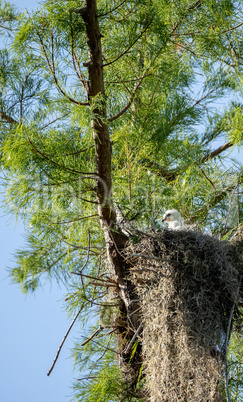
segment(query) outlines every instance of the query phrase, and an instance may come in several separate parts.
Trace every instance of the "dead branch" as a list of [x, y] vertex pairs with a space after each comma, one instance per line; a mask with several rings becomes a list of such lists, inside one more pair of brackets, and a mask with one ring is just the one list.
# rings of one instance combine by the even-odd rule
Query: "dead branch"
[[53, 362], [51, 367], [47, 374], [48, 377], [51, 373], [57, 361], [62, 348], [73, 326], [82, 310], [84, 304], [82, 304], [82, 305], [75, 316], [66, 333], [59, 347]]
[[101, 326], [86, 340], [86, 341], [81, 344], [81, 346], [84, 346], [89, 342], [96, 336], [105, 328]]

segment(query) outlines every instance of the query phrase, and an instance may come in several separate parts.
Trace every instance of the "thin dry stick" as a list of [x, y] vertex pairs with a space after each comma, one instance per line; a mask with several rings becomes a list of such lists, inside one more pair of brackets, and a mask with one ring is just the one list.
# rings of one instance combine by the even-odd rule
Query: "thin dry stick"
[[130, 255], [129, 258], [130, 260], [130, 257], [140, 257], [146, 259], [150, 259], [160, 261], [167, 261], [168, 263], [168, 260], [162, 259], [163, 258], [148, 255], [142, 254], [140, 254], [134, 253]]
[[113, 279], [107, 277], [107, 279], [101, 279], [103, 278], [99, 277], [100, 278], [92, 276], [83, 274], [80, 274], [80, 272], [70, 272], [75, 275], [79, 275], [83, 277], [88, 278], [93, 280], [97, 280], [101, 282], [108, 283], [118, 284], [115, 280], [111, 280]]
[[[106, 346], [106, 350], [108, 350], [118, 355], [120, 354], [115, 350]], [[93, 340], [93, 343], [97, 344], [97, 345], [102, 347], [105, 346], [96, 340]], [[111, 332], [107, 333], [106, 332], [105, 336], [108, 335], [112, 334], [111, 333]]]
[[138, 336], [142, 329], [142, 324], [141, 322], [138, 328], [132, 338], [130, 342], [124, 350], [124, 354], [127, 354], [130, 350], [135, 341], [136, 337]]
[[[136, 273], [140, 274], [144, 272], [152, 272], [158, 274], [158, 267], [154, 265], [155, 267], [155, 269], [151, 268], [152, 267], [146, 268], [143, 267], [139, 269], [136, 269], [132, 268], [131, 271], [132, 273]], [[172, 277], [171, 275], [167, 275], [159, 273], [159, 276], [162, 277], [166, 278], [170, 278]]]
[[100, 324], [100, 326], [87, 340], [80, 345], [83, 346], [84, 346], [90, 341], [104, 329], [104, 326], [103, 328]]
[[74, 318], [67, 331], [64, 337], [63, 338], [61, 343], [58, 349], [55, 357], [51, 367], [47, 374], [48, 377], [51, 373], [57, 361], [62, 348], [72, 328], [80, 313], [83, 307], [83, 303], [82, 305]]

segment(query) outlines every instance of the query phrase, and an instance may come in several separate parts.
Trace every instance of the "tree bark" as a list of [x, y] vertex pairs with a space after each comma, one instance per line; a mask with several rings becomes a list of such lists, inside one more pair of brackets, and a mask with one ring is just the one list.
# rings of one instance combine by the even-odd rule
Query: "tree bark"
[[123, 248], [127, 238], [121, 233], [114, 231], [116, 222], [116, 213], [112, 206], [112, 200], [111, 193], [112, 189], [111, 176], [111, 156], [112, 152], [108, 126], [106, 116], [105, 87], [104, 89], [103, 66], [101, 40], [97, 12], [96, 0], [85, 0], [85, 7], [81, 10], [81, 14], [86, 26], [86, 31], [88, 40], [89, 54], [89, 61], [84, 65], [88, 67], [89, 78], [88, 85], [88, 94], [89, 104], [92, 110], [93, 115], [92, 124], [93, 135], [95, 146], [96, 170], [96, 191], [98, 203], [98, 211], [108, 250], [108, 256], [114, 268], [120, 282], [123, 282], [124, 269], [117, 262], [118, 255], [114, 256], [117, 252], [111, 254], [111, 243], [114, 243], [117, 249]]
[[[128, 278], [129, 268], [121, 253], [125, 246], [127, 238], [116, 225], [116, 213], [112, 205], [112, 195], [111, 160], [112, 153], [109, 130], [107, 123], [106, 105], [103, 69], [101, 38], [97, 13], [96, 0], [85, 0], [85, 6], [82, 10], [77, 10], [81, 15], [85, 23], [88, 41], [89, 55], [89, 59], [85, 66], [87, 66], [89, 78], [88, 85], [88, 100], [93, 114], [93, 118], [91, 123], [92, 127], [95, 146], [96, 170], [96, 190], [98, 205], [98, 212], [106, 243], [107, 253], [107, 258], [113, 272], [115, 273], [119, 288], [119, 294], [121, 301], [120, 313], [122, 320], [127, 323], [119, 329], [123, 349], [140, 325], [140, 320], [138, 314], [137, 296], [134, 286]], [[138, 347], [136, 353], [131, 357], [131, 353], [121, 353], [122, 362], [128, 369], [131, 387], [135, 388], [141, 365], [141, 347]]]
[[89, 60], [85, 64], [88, 68], [89, 77], [88, 92], [89, 105], [92, 109], [93, 114], [92, 125], [95, 148], [97, 185], [96, 191], [98, 202], [98, 211], [106, 242], [108, 259], [117, 277], [120, 288], [120, 296], [125, 306], [127, 311], [131, 305], [131, 283], [125, 279], [128, 269], [120, 251], [124, 248], [127, 238], [116, 226], [116, 214], [112, 204], [111, 156], [112, 152], [106, 113], [105, 89], [104, 86], [101, 35], [99, 27], [97, 12], [96, 0], [85, 0], [85, 7], [81, 10], [81, 14], [86, 26], [86, 31], [88, 40], [89, 54]]

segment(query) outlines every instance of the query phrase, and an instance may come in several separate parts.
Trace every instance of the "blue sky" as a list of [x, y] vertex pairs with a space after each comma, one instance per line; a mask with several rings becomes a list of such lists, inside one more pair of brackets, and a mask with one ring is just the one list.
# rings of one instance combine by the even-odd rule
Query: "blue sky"
[[[50, 377], [46, 375], [51, 365], [61, 341], [70, 323], [66, 313], [63, 308], [63, 298], [66, 290], [58, 287], [55, 283], [51, 285], [47, 284], [33, 295], [23, 295], [18, 287], [12, 284], [5, 267], [13, 267], [13, 252], [24, 244], [24, 226], [20, 222], [17, 226], [0, 208], [0, 232], [1, 252], [0, 275], [0, 315], [1, 319], [0, 348], [1, 363], [0, 368], [0, 400], [4, 402], [67, 402], [71, 399], [72, 391], [72, 383], [74, 375], [72, 361], [69, 357], [74, 342], [79, 336], [78, 329], [74, 327], [62, 350], [56, 365]], [[38, 2], [29, 0], [16, 0], [15, 3], [18, 8], [31, 10], [36, 8]], [[0, 201], [1, 206], [3, 198], [1, 194]]]
[[10, 284], [10, 279], [6, 270], [5, 266], [13, 266], [12, 252], [23, 244], [23, 236], [24, 229], [21, 224], [17, 226], [13, 223], [8, 224], [9, 218], [1, 214], [0, 219], [1, 235], [0, 301], [1, 330], [0, 337], [0, 353], [1, 357], [0, 374], [1, 384], [0, 399], [4, 402], [13, 402], [17, 401], [24, 402], [66, 402], [70, 400], [73, 375], [72, 362], [69, 357], [74, 338], [78, 336], [77, 329], [73, 329], [60, 355], [55, 368], [50, 377], [46, 375], [54, 358], [57, 349], [69, 325], [70, 321], [62, 307], [62, 299], [65, 291], [54, 284], [50, 287], [47, 283], [44, 290], [39, 290], [35, 294], [24, 296], [16, 285]]

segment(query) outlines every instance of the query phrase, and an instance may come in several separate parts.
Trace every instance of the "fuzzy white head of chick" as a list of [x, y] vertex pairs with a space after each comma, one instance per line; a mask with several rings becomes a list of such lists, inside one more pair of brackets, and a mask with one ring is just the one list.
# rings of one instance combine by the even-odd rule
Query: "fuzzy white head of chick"
[[171, 210], [167, 210], [164, 215], [162, 221], [168, 223], [168, 229], [176, 230], [180, 230], [184, 228], [184, 225], [183, 220], [181, 215], [177, 210], [173, 209]]

